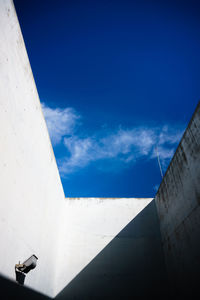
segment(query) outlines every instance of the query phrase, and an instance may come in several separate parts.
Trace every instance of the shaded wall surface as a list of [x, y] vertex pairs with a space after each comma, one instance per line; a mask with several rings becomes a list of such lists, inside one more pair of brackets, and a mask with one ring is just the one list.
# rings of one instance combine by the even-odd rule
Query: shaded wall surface
[[8, 300], [16, 300], [20, 299], [21, 300], [48, 300], [52, 299], [35, 291], [31, 289], [20, 285], [0, 275], [0, 285], [1, 299]]
[[[59, 237], [57, 266], [56, 287], [56, 293], [58, 293], [76, 277], [95, 258], [123, 229], [143, 211], [152, 200], [152, 198], [67, 198], [65, 201], [65, 209], [63, 210], [62, 227], [59, 233]], [[138, 226], [137, 228], [139, 237], [142, 228]], [[129, 251], [128, 247], [132, 245], [127, 243], [127, 251], [132, 252], [131, 247]], [[147, 239], [151, 244], [150, 235]], [[147, 241], [144, 237], [144, 244]], [[148, 218], [146, 220], [146, 225], [148, 222]], [[142, 244], [140, 250], [142, 252]], [[134, 252], [132, 256], [136, 255]], [[144, 265], [145, 263], [145, 256], [144, 258]], [[115, 272], [113, 268], [113, 275]], [[98, 281], [98, 276], [96, 278]]]
[[[103, 249], [62, 291], [55, 299], [134, 299], [149, 299], [153, 297], [157, 299], [164, 299], [168, 297], [168, 286], [164, 261], [164, 257], [161, 242], [158, 218], [154, 200], [153, 200], [130, 221]], [[65, 271], [67, 272], [67, 267]]]
[[191, 296], [198, 287], [200, 275], [200, 104], [199, 104], [186, 130], [161, 184], [156, 197], [156, 203], [159, 215], [162, 238], [169, 278], [174, 291], [181, 295], [187, 293]]

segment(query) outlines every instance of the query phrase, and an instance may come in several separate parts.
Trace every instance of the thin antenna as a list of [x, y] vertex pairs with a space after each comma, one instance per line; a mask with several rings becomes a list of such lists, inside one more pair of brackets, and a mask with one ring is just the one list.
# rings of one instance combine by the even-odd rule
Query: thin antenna
[[163, 174], [160, 161], [158, 152], [158, 148], [156, 147], [155, 147], [157, 155], [158, 162], [160, 170], [161, 176], [163, 179]]

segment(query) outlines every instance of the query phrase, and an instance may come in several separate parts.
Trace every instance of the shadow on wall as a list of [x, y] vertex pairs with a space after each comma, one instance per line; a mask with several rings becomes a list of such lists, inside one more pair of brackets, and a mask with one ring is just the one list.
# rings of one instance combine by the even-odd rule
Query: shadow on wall
[[39, 293], [24, 286], [20, 286], [20, 285], [8, 279], [1, 276], [0, 277], [0, 293], [1, 297], [0, 298], [3, 299], [7, 300], [8, 299], [14, 299], [19, 300], [17, 299], [24, 300], [47, 300], [52, 299]]
[[64, 299], [110, 299], [131, 299], [140, 298], [148, 299], [152, 297], [161, 299], [168, 298], [169, 291], [160, 234], [159, 223], [156, 209], [154, 200], [138, 215], [110, 242], [73, 280], [59, 293], [55, 299], [59, 300]]
[[[87, 300], [104, 299], [122, 299], [126, 300], [131, 299], [170, 299], [168, 284], [161, 241], [158, 218], [154, 200], [127, 225], [72, 281], [59, 293], [55, 299], [59, 300], [66, 299]], [[47, 300], [52, 298], [50, 298], [2, 277], [0, 277], [0, 283], [1, 295], [3, 299], [11, 299], [34, 300], [36, 299]]]

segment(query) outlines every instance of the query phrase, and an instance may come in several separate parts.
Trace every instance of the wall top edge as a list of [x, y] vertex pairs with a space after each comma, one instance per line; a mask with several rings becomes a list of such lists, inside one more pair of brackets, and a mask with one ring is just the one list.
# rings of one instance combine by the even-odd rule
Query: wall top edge
[[64, 199], [69, 200], [100, 200], [98, 199], [107, 200], [118, 200], [122, 199], [127, 200], [125, 199], [129, 200], [131, 199], [136, 200], [134, 199], [141, 200], [152, 200], [155, 198], [144, 198], [128, 197], [67, 197]]

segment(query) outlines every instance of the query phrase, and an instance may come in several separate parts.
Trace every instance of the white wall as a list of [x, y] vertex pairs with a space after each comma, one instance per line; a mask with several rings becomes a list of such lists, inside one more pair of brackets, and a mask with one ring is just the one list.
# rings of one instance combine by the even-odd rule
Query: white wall
[[48, 295], [53, 295], [56, 263], [55, 258], [57, 249], [56, 242], [61, 205], [58, 203], [64, 203], [64, 195], [58, 171], [41, 108], [37, 92], [15, 10], [11, 0], [0, 0], [0, 194], [0, 237], [1, 241], [0, 254], [0, 272], [10, 278], [15, 280], [14, 266], [19, 260], [23, 261], [34, 253], [39, 257], [37, 268], [27, 275], [25, 284]]
[[94, 299], [141, 299], [154, 298], [159, 299], [161, 294], [167, 297], [168, 287], [158, 218], [154, 199], [134, 198], [70, 198], [66, 200], [66, 208], [59, 248], [60, 250], [59, 254], [57, 280], [57, 295], [56, 299], [79, 299], [83, 300]]
[[61, 232], [58, 260], [57, 285], [56, 293], [58, 293], [77, 275], [82, 271], [85, 266], [89, 264], [94, 257], [99, 254], [102, 249], [131, 221], [152, 201], [152, 198], [71, 198], [67, 198], [66, 200]]

